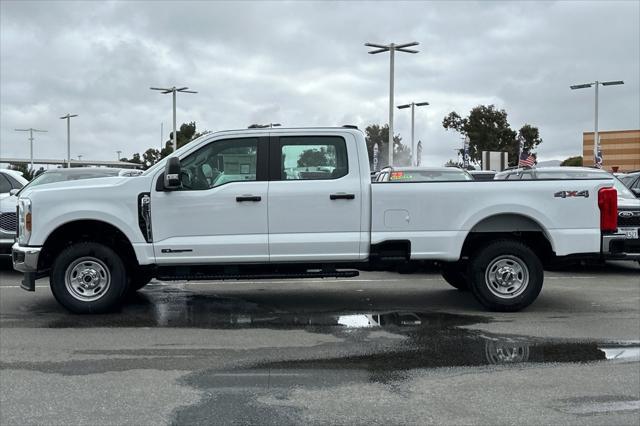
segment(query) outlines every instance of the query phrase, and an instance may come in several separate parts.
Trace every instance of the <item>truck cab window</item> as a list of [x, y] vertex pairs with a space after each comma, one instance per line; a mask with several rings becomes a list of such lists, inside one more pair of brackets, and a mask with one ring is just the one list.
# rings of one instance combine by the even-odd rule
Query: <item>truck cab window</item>
[[182, 185], [184, 190], [205, 190], [231, 182], [250, 181], [256, 181], [257, 148], [258, 144], [257, 138], [244, 138], [240, 139], [216, 140], [181, 160]]
[[347, 153], [345, 141], [340, 137], [281, 137], [281, 180], [310, 180], [335, 179], [345, 176], [348, 172]]

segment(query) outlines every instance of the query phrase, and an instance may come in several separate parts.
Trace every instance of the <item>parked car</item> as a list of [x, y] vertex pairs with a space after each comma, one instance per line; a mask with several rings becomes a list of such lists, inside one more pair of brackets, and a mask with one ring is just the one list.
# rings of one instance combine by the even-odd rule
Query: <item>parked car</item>
[[464, 181], [473, 180], [470, 174], [466, 171], [462, 169], [454, 167], [386, 167], [381, 170], [376, 178], [375, 182], [417, 182], [440, 181]]
[[[626, 237], [618, 232], [613, 177], [507, 183], [473, 182], [468, 174], [450, 169], [438, 170], [438, 180], [429, 175], [422, 182], [371, 182], [365, 135], [360, 130], [345, 128], [284, 129], [269, 128], [221, 132], [204, 135], [174, 152], [136, 178], [107, 178], [55, 183], [27, 188], [20, 194], [18, 238], [13, 248], [13, 267], [24, 273], [22, 288], [34, 292], [36, 278], [49, 276], [51, 289], [57, 301], [74, 313], [98, 313], [119, 307], [127, 290], [142, 288], [152, 276], [164, 280], [350, 277], [380, 262], [435, 261], [444, 263], [443, 275], [455, 288], [469, 288], [479, 303], [490, 310], [515, 311], [531, 305], [541, 291], [544, 279], [543, 261], [560, 256], [608, 255], [611, 246]], [[206, 175], [213, 171], [240, 178], [220, 184]], [[448, 173], [459, 174], [450, 180]]]
[[485, 181], [489, 180], [493, 180], [497, 172], [492, 170], [473, 170], [469, 171], [469, 173], [474, 179], [475, 180]]
[[[626, 240], [616, 242], [611, 251], [609, 258], [614, 259], [627, 259], [640, 261], [640, 200], [635, 193], [626, 186], [617, 178], [613, 178], [613, 185], [617, 192], [618, 231], [626, 235]], [[563, 179], [589, 179], [602, 177], [607, 178], [612, 176], [609, 172], [600, 169], [581, 167], [546, 167], [544, 168], [522, 168], [502, 172], [496, 175], [497, 180]], [[635, 181], [633, 174], [623, 177], [633, 185], [637, 185], [640, 178], [640, 173], [635, 173]]]
[[14, 170], [4, 169], [0, 169], [0, 256], [10, 256], [11, 252], [11, 247], [15, 240], [17, 225], [17, 216], [16, 212], [17, 200], [15, 193], [29, 182], [23, 177], [22, 173]]
[[640, 197], [640, 171], [635, 171], [637, 172], [632, 172], [625, 175], [619, 178], [622, 183], [638, 197]]

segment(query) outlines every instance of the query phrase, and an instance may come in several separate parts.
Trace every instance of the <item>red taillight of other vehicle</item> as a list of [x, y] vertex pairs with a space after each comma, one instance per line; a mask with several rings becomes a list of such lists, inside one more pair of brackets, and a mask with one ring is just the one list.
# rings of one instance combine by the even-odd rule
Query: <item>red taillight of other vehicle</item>
[[601, 188], [598, 193], [598, 204], [600, 211], [600, 227], [602, 232], [617, 232], [617, 190], [614, 188]]

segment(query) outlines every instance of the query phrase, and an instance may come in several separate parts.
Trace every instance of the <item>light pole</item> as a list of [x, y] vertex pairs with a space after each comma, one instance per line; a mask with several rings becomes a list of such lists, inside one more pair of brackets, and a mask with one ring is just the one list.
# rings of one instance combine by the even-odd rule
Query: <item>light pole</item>
[[62, 119], [66, 119], [67, 121], [67, 168], [71, 168], [71, 162], [70, 141], [70, 120], [72, 117], [76, 117], [79, 115], [75, 114], [69, 114], [68, 112], [68, 114], [62, 117], [59, 118]]
[[78, 157], [78, 161], [81, 162], [82, 160], [83, 155], [81, 154], [79, 154]]
[[122, 152], [121, 150], [117, 150], [116, 152], [117, 156], [117, 161], [120, 161], [121, 152]]
[[411, 166], [418, 166], [416, 159], [417, 159], [415, 143], [414, 135], [415, 131], [415, 106], [425, 106], [429, 105], [429, 102], [417, 102], [419, 103], [411, 102], [413, 103], [398, 106], [397, 109], [403, 109], [411, 107]]
[[42, 130], [31, 128], [27, 128], [29, 129], [13, 129], [16, 131], [25, 132], [29, 131], [30, 151], [30, 166], [32, 171], [34, 170], [33, 155], [33, 140], [34, 142], [33, 132], [47, 132], [46, 130]]
[[187, 90], [188, 87], [177, 88], [174, 86], [170, 88], [164, 88], [150, 87], [151, 90], [161, 91], [162, 94], [167, 94], [172, 93], [173, 103], [173, 131], [172, 142], [173, 146], [172, 149], [174, 152], [177, 148], [177, 139], [176, 116], [176, 92], [186, 93], [190, 93], [194, 94], [198, 92], [194, 91]]
[[389, 166], [393, 166], [393, 116], [394, 94], [394, 57], [395, 51], [417, 54], [418, 50], [408, 49], [406, 47], [416, 46], [420, 44], [417, 42], [409, 42], [411, 43], [397, 44], [397, 45], [393, 43], [386, 45], [371, 43], [365, 43], [365, 46], [377, 48], [368, 52], [370, 54], [374, 54], [386, 52], [390, 52], [390, 75], [389, 92], [390, 90], [389, 99], [389, 135], [388, 139], [389, 147]]
[[570, 86], [572, 90], [588, 88], [593, 86], [595, 89], [595, 100], [594, 123], [594, 162], [596, 167], [601, 168], [602, 166], [603, 159], [600, 155], [600, 143], [598, 129], [598, 90], [600, 85], [604, 86], [619, 85], [625, 84], [620, 80], [616, 81], [609, 81], [603, 82], [597, 81], [590, 83], [574, 85]]

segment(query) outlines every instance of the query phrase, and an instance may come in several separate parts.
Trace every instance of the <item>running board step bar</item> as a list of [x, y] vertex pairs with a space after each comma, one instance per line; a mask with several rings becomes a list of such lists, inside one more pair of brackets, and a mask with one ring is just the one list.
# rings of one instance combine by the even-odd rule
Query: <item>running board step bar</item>
[[255, 273], [180, 273], [180, 270], [175, 273], [167, 273], [164, 271], [158, 273], [156, 279], [163, 281], [173, 281], [222, 280], [252, 280], [275, 279], [290, 279], [313, 278], [349, 278], [359, 276], [359, 271], [355, 270], [336, 270], [332, 271], [317, 271], [295, 272], [277, 272]]

